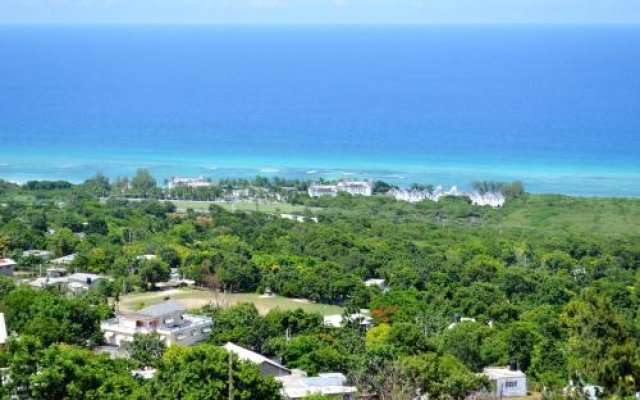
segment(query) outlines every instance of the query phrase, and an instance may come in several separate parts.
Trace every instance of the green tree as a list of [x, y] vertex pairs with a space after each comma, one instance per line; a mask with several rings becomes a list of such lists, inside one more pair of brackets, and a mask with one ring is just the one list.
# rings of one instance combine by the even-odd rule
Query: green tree
[[[188, 399], [192, 400], [225, 399], [229, 398], [229, 354], [222, 348], [209, 344], [203, 344], [198, 346], [188, 347], [172, 346], [168, 348], [163, 358], [159, 364], [157, 373], [151, 381], [151, 398], [161, 400]], [[279, 384], [271, 378], [261, 377], [259, 368], [252, 364], [238, 361], [237, 357], [232, 356], [233, 364], [232, 380], [234, 389], [233, 396], [236, 400], [281, 400]]]
[[156, 188], [156, 180], [147, 169], [138, 169], [135, 175], [131, 181], [131, 189], [136, 192], [146, 197]]
[[484, 365], [481, 353], [481, 348], [484, 341], [490, 332], [490, 328], [482, 324], [474, 322], [462, 322], [456, 326], [445, 331], [440, 338], [440, 347], [442, 351], [455, 357], [464, 363], [467, 367], [473, 371], [479, 371]]
[[49, 244], [49, 248], [59, 257], [68, 255], [73, 253], [80, 241], [73, 232], [69, 229], [65, 228], [61, 228], [56, 231], [52, 234], [47, 237], [47, 241]]
[[135, 333], [133, 342], [127, 342], [124, 349], [135, 362], [142, 367], [155, 366], [162, 357], [166, 348], [163, 338], [156, 332], [148, 334], [143, 334]]
[[406, 380], [412, 384], [423, 393], [429, 394], [430, 398], [449, 398], [457, 400], [466, 399], [470, 392], [488, 386], [486, 380], [473, 373], [462, 363], [454, 357], [447, 355], [441, 357], [434, 353], [425, 353], [419, 355], [406, 357], [397, 362], [400, 367]]

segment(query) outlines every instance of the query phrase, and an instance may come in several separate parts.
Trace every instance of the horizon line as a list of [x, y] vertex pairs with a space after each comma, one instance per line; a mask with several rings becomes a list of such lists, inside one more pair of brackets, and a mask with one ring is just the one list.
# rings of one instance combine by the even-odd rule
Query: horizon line
[[67, 26], [90, 27], [113, 26], [158, 26], [191, 27], [258, 26], [273, 27], [284, 26], [300, 27], [347, 26], [361, 27], [372, 26], [407, 27], [452, 26], [577, 26], [640, 26], [640, 22], [604, 21], [567, 22], [551, 21], [519, 21], [501, 22], [497, 21], [477, 22], [454, 21], [444, 22], [409, 22], [393, 21], [379, 22], [337, 21], [315, 22], [278, 22], [256, 21], [204, 22], [150, 21], [109, 21], [87, 22], [74, 21], [58, 22], [33, 22], [29, 21], [5, 22], [0, 21], [0, 27], [15, 26], [43, 26], [60, 27]]

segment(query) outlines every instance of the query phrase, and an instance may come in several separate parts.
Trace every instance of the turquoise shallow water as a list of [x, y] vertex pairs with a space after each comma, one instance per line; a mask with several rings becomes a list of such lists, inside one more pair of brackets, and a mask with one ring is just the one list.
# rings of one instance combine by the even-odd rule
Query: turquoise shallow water
[[521, 179], [529, 191], [589, 195], [640, 196], [640, 27], [544, 27], [7, 27], [0, 30], [0, 177], [18, 181], [47, 178], [80, 181], [100, 170], [113, 177], [132, 174], [137, 167], [149, 167], [159, 179], [175, 175], [233, 176], [280, 175], [302, 178], [353, 176], [384, 179], [399, 184], [417, 182], [464, 186], [477, 179]]

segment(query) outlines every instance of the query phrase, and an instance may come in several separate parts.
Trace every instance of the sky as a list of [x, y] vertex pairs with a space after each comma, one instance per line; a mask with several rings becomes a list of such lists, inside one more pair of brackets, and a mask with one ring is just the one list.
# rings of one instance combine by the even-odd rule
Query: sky
[[568, 24], [621, 23], [633, 24], [640, 23], [640, 0], [0, 0], [0, 24], [21, 24], [25, 23], [64, 24], [72, 23], [83, 24], [117, 23], [172, 24], [219, 24], [240, 23], [273, 24], [477, 24], [555, 23]]

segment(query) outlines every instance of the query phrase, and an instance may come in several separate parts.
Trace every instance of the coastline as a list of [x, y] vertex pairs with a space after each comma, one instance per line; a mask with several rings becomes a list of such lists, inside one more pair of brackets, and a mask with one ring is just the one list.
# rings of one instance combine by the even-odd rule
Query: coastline
[[0, 179], [15, 183], [22, 184], [32, 180], [62, 180], [79, 184], [99, 171], [111, 179], [133, 175], [138, 168], [148, 168], [161, 187], [166, 179], [176, 176], [195, 177], [199, 176], [214, 179], [232, 178], [241, 179], [252, 179], [257, 176], [276, 177], [306, 181], [353, 179], [379, 180], [401, 187], [407, 187], [414, 183], [440, 185], [444, 187], [457, 186], [464, 190], [469, 189], [472, 182], [484, 180], [505, 181], [523, 181], [527, 192], [534, 194], [555, 194], [576, 197], [611, 197], [640, 198], [640, 174], [629, 171], [614, 171], [590, 170], [578, 167], [573, 170], [567, 166], [562, 170], [530, 170], [507, 165], [491, 168], [481, 165], [441, 165], [425, 166], [421, 169], [400, 165], [381, 168], [374, 166], [367, 168], [348, 166], [332, 168], [317, 165], [301, 166], [285, 166], [256, 161], [250, 165], [242, 164], [227, 166], [222, 163], [208, 163], [195, 160], [190, 164], [143, 162], [104, 163], [76, 162], [69, 161], [62, 163], [55, 162], [34, 164], [26, 163], [0, 163]]

